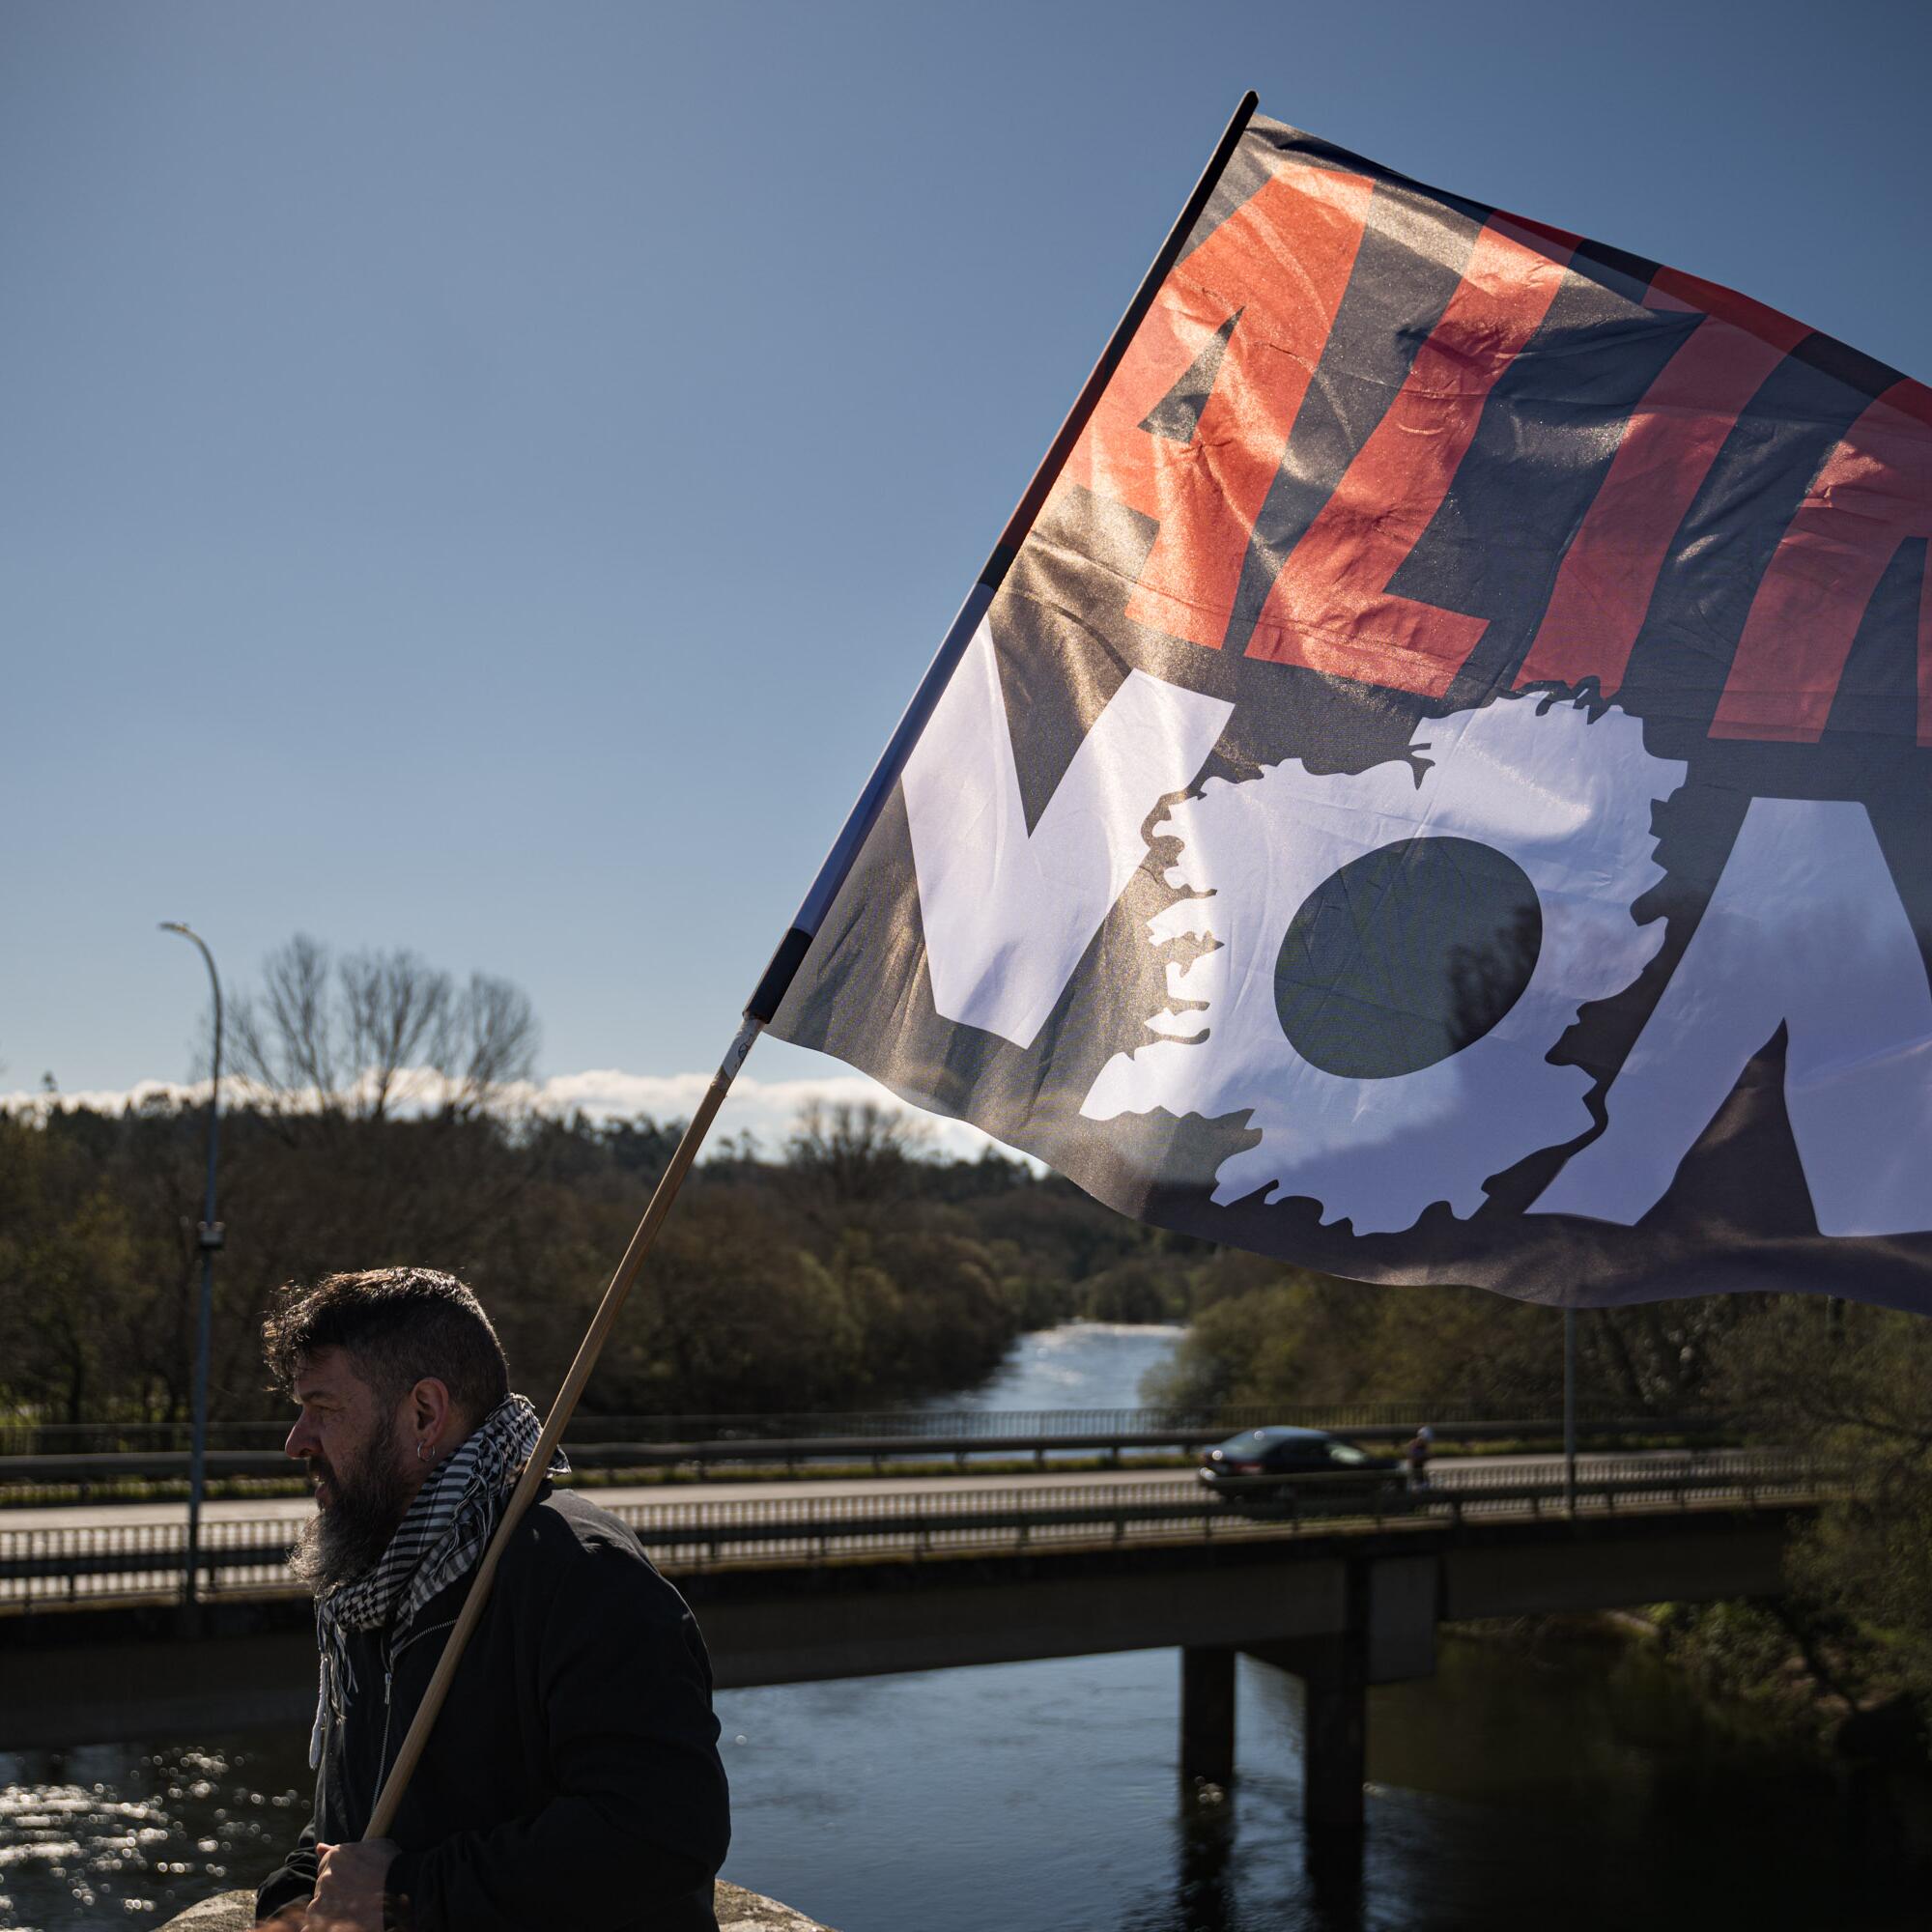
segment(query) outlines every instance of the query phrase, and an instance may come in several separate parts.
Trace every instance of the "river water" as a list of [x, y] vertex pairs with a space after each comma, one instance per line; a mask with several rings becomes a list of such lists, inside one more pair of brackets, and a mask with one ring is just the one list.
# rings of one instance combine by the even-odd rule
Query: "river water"
[[[1928, 1922], [1923, 1904], [1845, 1853], [1838, 1788], [1750, 1712], [1702, 1698], [1642, 1651], [1596, 1644], [1520, 1645], [1449, 1638], [1435, 1680], [1371, 1693], [1369, 1832], [1361, 1874], [1307, 1872], [1299, 1825], [1300, 1701], [1296, 1680], [1243, 1659], [1238, 1681], [1237, 1779], [1221, 1804], [1193, 1803], [1176, 1778], [1179, 1664], [1175, 1652], [1143, 1653], [722, 1693], [717, 1701], [734, 1794], [734, 1843], [725, 1875], [793, 1903], [844, 1932], [1627, 1932], [1889, 1931]], [[254, 1879], [276, 1861], [306, 1809], [305, 1739], [291, 1734], [143, 1740], [62, 1752], [0, 1755], [0, 1923], [24, 1928], [149, 1927], [196, 1897]], [[995, 1378], [949, 1405], [1024, 1408], [1131, 1406], [1141, 1373], [1171, 1350], [1179, 1331], [1074, 1324], [1022, 1341]]]
[[985, 1412], [1127, 1408], [1141, 1405], [1140, 1384], [1150, 1370], [1168, 1361], [1185, 1331], [1181, 1325], [1072, 1321], [1019, 1337], [999, 1369], [981, 1384], [932, 1400], [933, 1408]]

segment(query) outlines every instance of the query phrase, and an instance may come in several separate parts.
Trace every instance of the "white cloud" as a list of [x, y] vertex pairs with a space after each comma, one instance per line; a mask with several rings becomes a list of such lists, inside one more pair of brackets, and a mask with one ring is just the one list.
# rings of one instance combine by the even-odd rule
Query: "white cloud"
[[[937, 1117], [907, 1104], [867, 1075], [856, 1072], [766, 1081], [741, 1072], [712, 1132], [713, 1147], [727, 1136], [753, 1135], [765, 1154], [779, 1154], [802, 1106], [809, 1102], [871, 1104], [918, 1122], [925, 1150], [938, 1155], [971, 1159], [997, 1143], [966, 1122]], [[663, 1122], [691, 1117], [713, 1076], [707, 1071], [647, 1076], [610, 1067], [555, 1076], [515, 1090], [515, 1099], [558, 1117], [578, 1112], [599, 1122], [646, 1115]], [[0, 1093], [0, 1111], [43, 1111], [52, 1108], [119, 1112], [128, 1104], [177, 1101], [199, 1105], [207, 1099], [208, 1085], [145, 1080], [126, 1089], [97, 1089], [50, 1095], [38, 1092]], [[253, 1089], [238, 1078], [223, 1080], [223, 1106], [246, 1104]]]
[[[801, 1107], [810, 1102], [870, 1104], [919, 1122], [925, 1148], [937, 1154], [972, 1159], [996, 1143], [970, 1123], [937, 1117], [907, 1104], [866, 1074], [853, 1073], [766, 1081], [741, 1072], [720, 1113], [715, 1137], [753, 1134], [767, 1154], [780, 1151]], [[579, 1110], [599, 1121], [647, 1115], [661, 1121], [689, 1117], [700, 1101], [712, 1076], [707, 1072], [641, 1076], [612, 1068], [547, 1078], [530, 1094], [543, 1111], [561, 1114]]]

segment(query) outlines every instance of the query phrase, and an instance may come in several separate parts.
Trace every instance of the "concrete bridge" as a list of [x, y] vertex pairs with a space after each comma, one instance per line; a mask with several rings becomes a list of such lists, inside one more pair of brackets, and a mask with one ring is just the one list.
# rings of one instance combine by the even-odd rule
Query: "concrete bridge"
[[[1056, 1484], [985, 1491], [938, 1486], [797, 1502], [655, 1502], [618, 1506], [698, 1611], [723, 1688], [903, 1672], [1143, 1648], [1179, 1650], [1182, 1776], [1225, 1784], [1234, 1770], [1235, 1660], [1240, 1651], [1302, 1676], [1307, 1686], [1305, 1805], [1309, 1826], [1329, 1835], [1360, 1829], [1368, 1688], [1433, 1674], [1440, 1622], [1776, 1594], [1785, 1532], [1817, 1499], [1813, 1472], [1787, 1459], [1734, 1454], [1720, 1459], [1645, 1459], [1586, 1468], [1569, 1511], [1559, 1463], [1507, 1468], [1411, 1499], [1381, 1479], [1304, 1478], [1259, 1499], [1266, 1516], [1228, 1509], [1188, 1480]], [[14, 1599], [0, 1625], [0, 1749], [306, 1720], [315, 1682], [308, 1605], [276, 1572], [286, 1539], [254, 1546], [242, 1522], [197, 1636], [183, 1637], [180, 1608], [139, 1591], [144, 1572], [97, 1573], [112, 1593]], [[28, 1564], [0, 1535], [0, 1582]]]
[[703, 1622], [725, 1686], [922, 1670], [1132, 1649], [1174, 1648], [1180, 1652], [1179, 1768], [1183, 1777], [1226, 1785], [1235, 1769], [1235, 1660], [1241, 1651], [1305, 1679], [1306, 1822], [1321, 1830], [1361, 1828], [1369, 1687], [1433, 1675], [1441, 1622], [1777, 1595], [1781, 1550], [1790, 1523], [1813, 1505], [1797, 1488], [1682, 1503], [1658, 1494], [1608, 1504], [1586, 1493], [1575, 1517], [1556, 1511], [1421, 1515], [1280, 1530], [1258, 1525], [1184, 1542], [1142, 1537], [1109, 1546], [947, 1554], [912, 1565], [842, 1560], [760, 1569], [723, 1566], [679, 1578]]

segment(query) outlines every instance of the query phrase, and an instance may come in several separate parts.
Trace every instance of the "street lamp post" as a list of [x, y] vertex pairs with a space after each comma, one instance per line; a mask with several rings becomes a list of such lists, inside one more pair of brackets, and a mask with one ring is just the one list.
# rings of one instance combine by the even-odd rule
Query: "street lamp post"
[[1565, 1473], [1565, 1503], [1567, 1513], [1574, 1518], [1577, 1508], [1577, 1420], [1576, 1386], [1577, 1332], [1575, 1308], [1566, 1306], [1564, 1312], [1563, 1420]]
[[187, 938], [200, 951], [209, 971], [213, 1000], [213, 1052], [204, 1213], [197, 1232], [201, 1267], [194, 1375], [190, 1488], [183, 1603], [190, 1608], [196, 1604], [200, 1520], [205, 1492], [212, 1325], [212, 1293], [213, 1255], [223, 1244], [224, 1231], [216, 1216], [216, 1177], [222, 1030], [222, 1006], [220, 984], [212, 953], [204, 941], [184, 923], [163, 922], [160, 929]]

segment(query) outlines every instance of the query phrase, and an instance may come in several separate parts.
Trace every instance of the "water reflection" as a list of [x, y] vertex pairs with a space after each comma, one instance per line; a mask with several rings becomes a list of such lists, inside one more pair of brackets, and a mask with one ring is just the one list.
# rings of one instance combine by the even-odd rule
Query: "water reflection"
[[1234, 1815], [1227, 1794], [1211, 1789], [1204, 1803], [1200, 1792], [1189, 1794], [1179, 1835], [1179, 1860], [1172, 1920], [1201, 1927], [1203, 1932], [1224, 1932], [1235, 1918], [1237, 1904], [1234, 1881], [1233, 1859], [1235, 1841]]
[[[1435, 1683], [1379, 1689], [1371, 1695], [1369, 1827], [1362, 1860], [1306, 1858], [1300, 1816], [1301, 1696], [1296, 1679], [1247, 1662], [1238, 1677], [1237, 1779], [1223, 1797], [1182, 1790], [1177, 1772], [1179, 1659], [1167, 1651], [727, 1692], [718, 1699], [735, 1799], [735, 1841], [726, 1875], [855, 1932], [1367, 1932], [1719, 1931], [1731, 1925], [1837, 1932], [1888, 1932], [1924, 1921], [1902, 1878], [1842, 1854], [1838, 1784], [1751, 1713], [1710, 1703], [1644, 1656], [1572, 1645], [1548, 1654], [1450, 1638]], [[208, 1892], [254, 1881], [280, 1859], [306, 1804], [302, 1737], [289, 1735], [0, 1757], [0, 1923], [83, 1932], [154, 1924]]]
[[[1370, 1827], [1359, 1862], [1342, 1851], [1308, 1861], [1300, 1820], [1300, 1690], [1295, 1680], [1255, 1663], [1241, 1667], [1237, 1783], [1218, 1805], [1184, 1795], [1175, 1773], [1178, 1661], [1168, 1653], [968, 1670], [844, 1686], [836, 1705], [819, 1686], [733, 1693], [727, 1701], [753, 1750], [731, 1757], [741, 1824], [733, 1875], [816, 1912], [845, 1932], [878, 1932], [913, 1921], [933, 1932], [1122, 1927], [1134, 1932], [1546, 1932], [1549, 1926], [1707, 1932], [1733, 1924], [1867, 1932], [1923, 1921], [1901, 1878], [1849, 1864], [1840, 1855], [1836, 1784], [1754, 1715], [1701, 1701], [1684, 1681], [1641, 1657], [1570, 1646], [1551, 1656], [1450, 1639], [1436, 1683], [1382, 1689], [1372, 1695]], [[807, 1804], [786, 1768], [811, 1763]]]
[[0, 1754], [0, 1923], [26, 1929], [153, 1925], [212, 1892], [253, 1882], [280, 1860], [305, 1814], [307, 1773], [301, 1747], [236, 1741], [223, 1747], [85, 1747], [67, 1751]]

